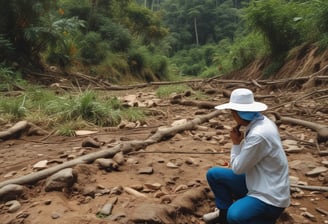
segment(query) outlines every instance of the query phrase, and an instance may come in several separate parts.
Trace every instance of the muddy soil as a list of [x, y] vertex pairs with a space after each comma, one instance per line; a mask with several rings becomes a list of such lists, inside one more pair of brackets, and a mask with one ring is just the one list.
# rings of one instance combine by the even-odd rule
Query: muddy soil
[[[124, 155], [124, 163], [116, 170], [99, 169], [96, 163], [77, 165], [74, 169], [77, 173], [79, 187], [57, 191], [46, 192], [44, 188], [46, 180], [42, 180], [34, 184], [28, 185], [24, 195], [17, 199], [22, 206], [16, 211], [11, 213], [3, 200], [0, 204], [0, 223], [31, 223], [35, 224], [54, 223], [93, 223], [186, 223], [203, 224], [202, 215], [214, 209], [213, 195], [209, 190], [205, 177], [206, 171], [212, 166], [228, 166], [231, 143], [229, 139], [229, 131], [235, 124], [228, 111], [223, 111], [220, 115], [200, 125], [197, 129], [180, 132], [169, 138], [134, 152]], [[120, 143], [131, 140], [145, 140], [161, 126], [170, 126], [173, 122], [185, 119], [189, 121], [202, 114], [210, 113], [214, 109], [200, 109], [194, 106], [188, 106], [170, 103], [170, 99], [162, 99], [152, 109], [154, 113], [149, 113], [145, 123], [135, 127], [117, 127], [93, 129], [97, 133], [74, 137], [48, 136], [23, 136], [18, 139], [10, 139], [0, 143], [0, 182], [35, 172], [33, 165], [42, 160], [48, 160], [47, 167], [51, 167], [84, 154], [95, 152], [101, 148], [82, 147], [82, 143], [88, 136], [102, 143], [101, 149], [109, 149]], [[316, 167], [322, 167], [328, 159], [326, 155], [319, 155], [318, 150], [326, 150], [327, 143], [316, 145], [316, 134], [313, 130], [297, 125], [279, 123], [279, 129], [286, 148], [293, 146], [296, 150], [286, 151], [290, 165], [290, 177], [299, 178], [299, 183], [315, 186], [327, 186], [327, 172], [309, 176], [307, 173]], [[320, 111], [312, 113], [317, 108], [327, 104], [327, 98], [318, 100], [316, 95], [300, 101], [295, 105], [287, 104], [312, 90], [305, 91], [290, 89], [277, 90], [261, 89], [252, 86], [245, 86], [256, 91], [256, 95], [275, 95], [275, 97], [264, 98], [260, 100], [272, 107], [283, 103], [287, 103], [276, 111], [283, 115], [328, 125], [328, 114]], [[328, 217], [317, 209], [328, 211], [327, 192], [315, 190], [294, 189], [291, 200], [291, 206], [286, 209], [285, 217], [277, 223], [328, 223]], [[109, 92], [103, 94], [124, 96], [134, 94], [155, 97], [155, 88], [145, 88], [136, 90]], [[216, 86], [217, 92], [209, 96], [209, 101], [218, 105], [229, 100], [222, 95], [222, 90], [226, 86]], [[192, 200], [192, 208], [182, 205], [192, 190], [196, 192], [205, 192], [203, 196]], [[103, 215], [99, 213], [105, 204], [114, 201], [110, 215]], [[129, 187], [136, 190], [143, 195], [138, 196], [128, 191]], [[184, 98], [194, 99], [195, 94]], [[271, 116], [269, 111], [263, 114]], [[235, 87], [229, 85], [230, 91]]]

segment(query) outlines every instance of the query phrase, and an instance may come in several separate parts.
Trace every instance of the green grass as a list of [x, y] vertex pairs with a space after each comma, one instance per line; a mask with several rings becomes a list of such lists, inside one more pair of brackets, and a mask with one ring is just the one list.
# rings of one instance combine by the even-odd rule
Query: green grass
[[124, 108], [116, 97], [102, 97], [95, 91], [89, 90], [79, 93], [73, 93], [60, 95], [56, 95], [53, 91], [35, 87], [27, 90], [22, 96], [16, 97], [0, 97], [0, 114], [2, 123], [7, 123], [24, 119], [40, 126], [45, 129], [54, 129], [57, 134], [71, 136], [75, 134], [74, 130], [89, 127], [95, 127], [116, 126], [124, 119], [130, 121], [144, 121], [144, 112], [139, 108]]
[[27, 108], [25, 106], [25, 97], [19, 97], [17, 98], [1, 98], [0, 101], [0, 114], [2, 115], [6, 115], [9, 120], [14, 121], [24, 118], [27, 112]]
[[166, 86], [160, 86], [156, 91], [156, 96], [160, 98], [167, 98], [173, 93], [179, 94], [183, 93], [188, 90], [192, 90], [191, 89], [188, 85], [168, 85]]
[[68, 136], [75, 136], [75, 130], [86, 128], [94, 127], [95, 126], [91, 124], [80, 118], [79, 118], [75, 120], [74, 121], [70, 120], [63, 123], [57, 124], [57, 126], [55, 127], [57, 135]]

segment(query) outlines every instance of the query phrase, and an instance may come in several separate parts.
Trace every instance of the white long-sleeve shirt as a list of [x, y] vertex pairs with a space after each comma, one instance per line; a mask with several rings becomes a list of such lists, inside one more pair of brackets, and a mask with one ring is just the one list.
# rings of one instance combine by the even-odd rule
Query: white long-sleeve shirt
[[239, 174], [245, 173], [246, 179], [246, 183], [248, 190], [248, 195], [257, 198], [262, 201], [271, 205], [284, 208], [289, 206], [290, 202], [289, 176], [288, 171], [288, 161], [283, 148], [278, 130], [275, 124], [266, 117], [260, 114], [246, 127], [245, 137], [243, 141], [240, 145], [233, 145], [231, 152], [231, 166], [234, 173]]

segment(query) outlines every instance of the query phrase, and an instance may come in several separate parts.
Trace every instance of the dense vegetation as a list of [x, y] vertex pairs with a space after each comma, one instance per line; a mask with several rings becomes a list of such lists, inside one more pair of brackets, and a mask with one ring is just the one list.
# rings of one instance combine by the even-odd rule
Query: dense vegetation
[[[81, 92], [74, 98], [64, 95], [57, 96], [30, 90], [23, 76], [28, 71], [44, 72], [52, 64], [64, 72], [79, 71], [115, 83], [130, 83], [138, 81], [148, 81], [174, 79], [193, 76], [208, 77], [224, 74], [244, 67], [257, 58], [268, 58], [272, 62], [264, 70], [265, 75], [273, 74], [284, 62], [289, 51], [298, 46], [311, 43], [319, 46], [324, 50], [328, 45], [328, 1], [324, 0], [146, 0], [14, 0], [7, 1], [1, 0], [0, 15], [0, 92], [16, 89], [25, 89], [26, 93], [19, 97], [8, 98], [1, 96], [0, 112], [2, 120], [14, 121], [25, 117], [39, 124], [42, 117], [51, 118], [45, 126], [52, 127], [61, 122], [64, 126], [71, 120], [75, 121], [67, 126], [85, 123], [102, 126], [115, 125], [125, 117], [130, 120], [143, 115], [138, 111], [125, 111], [115, 99], [105, 100], [90, 92]], [[76, 127], [72, 127], [63, 132], [68, 132]], [[159, 94], [165, 95], [166, 90]]]
[[91, 74], [103, 77], [113, 82], [134, 80], [132, 78], [150, 80], [172, 78], [172, 75], [213, 76], [243, 67], [258, 57], [270, 57], [274, 60], [282, 61], [289, 50], [304, 43], [318, 43], [325, 48], [328, 41], [328, 2], [323, 0], [259, 0], [255, 1], [243, 0], [91, 0], [39, 0], [33, 1], [25, 0], [1, 1], [0, 28], [0, 58], [2, 70], [14, 67], [43, 70], [46, 65], [56, 65], [64, 69], [85, 69]]

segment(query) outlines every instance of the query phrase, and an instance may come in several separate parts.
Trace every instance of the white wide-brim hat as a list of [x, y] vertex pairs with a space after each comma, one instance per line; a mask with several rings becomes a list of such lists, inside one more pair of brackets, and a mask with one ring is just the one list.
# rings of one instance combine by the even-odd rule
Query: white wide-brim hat
[[230, 109], [238, 111], [257, 112], [265, 111], [268, 108], [266, 104], [259, 102], [254, 101], [254, 96], [252, 91], [248, 89], [242, 88], [241, 88], [233, 90], [230, 97], [230, 101], [231, 102], [216, 106], [215, 105], [215, 109], [221, 110], [224, 109]]

